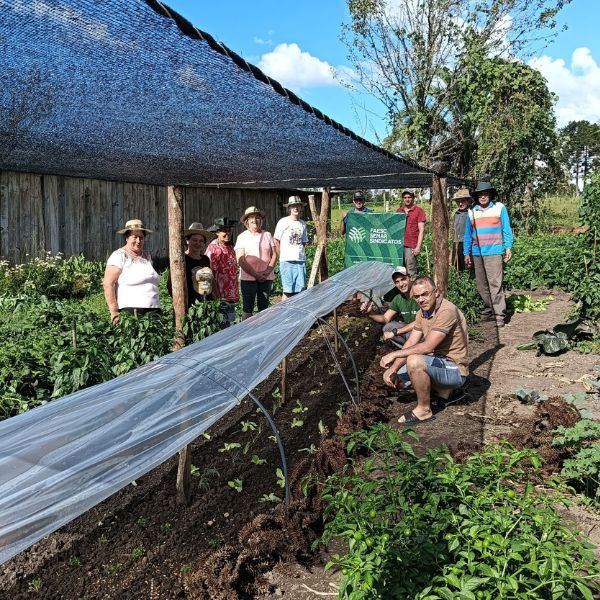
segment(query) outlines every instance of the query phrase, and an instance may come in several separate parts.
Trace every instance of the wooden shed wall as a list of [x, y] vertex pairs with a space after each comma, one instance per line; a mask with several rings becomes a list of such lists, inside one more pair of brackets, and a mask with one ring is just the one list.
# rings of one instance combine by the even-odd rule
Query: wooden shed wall
[[[147, 247], [155, 258], [164, 260], [168, 256], [166, 187], [50, 175], [0, 171], [0, 257], [14, 263], [25, 262], [29, 257], [40, 256], [47, 251], [53, 254], [60, 252], [67, 256], [82, 254], [88, 259], [105, 260], [111, 252], [122, 244], [122, 237], [115, 233], [129, 219], [140, 218], [155, 232], [147, 239]], [[238, 219], [248, 206], [257, 206], [267, 213], [265, 229], [273, 231], [277, 220], [286, 214], [282, 206], [291, 192], [287, 190], [264, 190], [197, 188], [184, 188], [184, 215], [186, 226], [195, 221], [201, 222], [207, 227], [217, 218], [223, 216]]]

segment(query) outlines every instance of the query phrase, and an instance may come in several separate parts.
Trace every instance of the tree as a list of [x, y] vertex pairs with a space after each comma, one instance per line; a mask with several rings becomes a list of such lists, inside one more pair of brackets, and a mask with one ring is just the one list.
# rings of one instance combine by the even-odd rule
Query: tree
[[453, 90], [456, 97], [451, 99], [452, 103], [460, 108], [462, 118], [455, 119], [453, 125], [453, 138], [457, 144], [469, 144], [469, 164], [464, 156], [465, 152], [460, 148], [461, 172], [477, 178], [487, 174], [495, 184], [503, 199], [511, 204], [513, 217], [516, 222], [526, 226], [538, 217], [534, 192], [543, 171], [545, 178], [558, 179], [561, 173], [554, 115], [554, 97], [549, 91], [543, 77], [538, 71], [519, 61], [488, 57], [480, 45], [475, 44], [460, 58]]
[[581, 180], [581, 188], [584, 189], [589, 175], [596, 169], [597, 158], [600, 153], [600, 125], [591, 123], [585, 120], [571, 121], [559, 131], [562, 148], [562, 162], [569, 176], [575, 179], [575, 189], [579, 192]]
[[[555, 34], [557, 12], [571, 0], [481, 0], [476, 3], [468, 0], [348, 0], [350, 22], [342, 25], [342, 37], [349, 49], [349, 56], [360, 85], [383, 102], [388, 112], [393, 131], [385, 141], [389, 147], [422, 162], [447, 161], [461, 173], [472, 160], [474, 133], [478, 124], [471, 123], [468, 108], [462, 106], [454, 89], [461, 77], [466, 57], [472, 53], [466, 42], [474, 42], [488, 59], [523, 54], [534, 45]], [[454, 136], [458, 131], [466, 134], [458, 150]]]

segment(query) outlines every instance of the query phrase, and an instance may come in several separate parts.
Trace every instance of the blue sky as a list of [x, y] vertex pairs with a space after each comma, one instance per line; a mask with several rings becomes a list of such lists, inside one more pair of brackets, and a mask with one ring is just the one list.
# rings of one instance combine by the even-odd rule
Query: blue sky
[[[198, 0], [166, 0], [166, 4], [176, 10], [198, 27], [211, 35], [297, 93], [305, 100], [352, 130], [376, 143], [380, 142], [387, 129], [385, 110], [378, 102], [363, 93], [345, 88], [331, 74], [331, 67], [343, 77], [350, 67], [345, 46], [340, 40], [341, 24], [347, 17], [346, 1], [342, 0], [306, 0], [296, 3], [280, 0], [202, 2]], [[573, 119], [600, 121], [600, 38], [597, 31], [600, 14], [600, 0], [574, 0], [561, 12], [561, 20], [568, 25], [567, 31], [559, 33], [557, 39], [529, 60], [530, 64], [541, 71], [548, 81], [549, 87], [558, 97], [556, 112], [559, 126]]]

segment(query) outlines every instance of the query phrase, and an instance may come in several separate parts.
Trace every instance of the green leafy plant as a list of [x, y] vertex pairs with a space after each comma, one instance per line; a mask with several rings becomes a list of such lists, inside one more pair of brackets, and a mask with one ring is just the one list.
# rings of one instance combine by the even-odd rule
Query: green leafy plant
[[251, 462], [256, 465], [262, 465], [267, 463], [267, 460], [263, 458], [260, 458], [258, 455], [254, 454], [253, 456], [252, 454]]
[[241, 448], [241, 444], [236, 442], [233, 442], [229, 443], [225, 442], [223, 446], [217, 450], [220, 452], [230, 452], [237, 449]]
[[43, 582], [41, 578], [37, 577], [33, 579], [28, 583], [28, 592], [37, 593], [41, 591], [43, 586]]
[[123, 569], [123, 565], [124, 564], [116, 562], [118, 563], [109, 563], [106, 567], [107, 572], [112, 576], [116, 575], [122, 571]]
[[543, 354], [554, 355], [569, 349], [579, 341], [592, 338], [597, 332], [597, 327], [581, 318], [577, 318], [565, 323], [555, 325], [553, 328], [535, 332], [532, 337], [532, 341], [517, 346], [517, 350], [526, 350], [537, 349], [537, 355]]
[[273, 493], [268, 493], [270, 494], [263, 494], [259, 500], [261, 502], [269, 502], [278, 503], [282, 501], [282, 499], [278, 496]]
[[221, 329], [223, 321], [223, 314], [221, 310], [221, 301], [196, 301], [188, 310], [182, 321], [182, 332], [187, 342], [192, 343], [199, 341]]
[[480, 298], [473, 278], [466, 272], [460, 272], [450, 268], [448, 287], [448, 292], [447, 297], [452, 302], [462, 311], [468, 324], [473, 324], [480, 320], [481, 312], [483, 308], [483, 304]]
[[132, 557], [137, 559], [142, 558], [145, 554], [146, 553], [145, 549], [141, 546], [137, 547], [135, 547], [132, 551]]
[[572, 454], [571, 458], [566, 459], [563, 463], [561, 474], [566, 477], [577, 482], [582, 485], [586, 495], [593, 499], [595, 503], [600, 504], [600, 423], [590, 419], [582, 419], [571, 428], [559, 427], [554, 432], [553, 446], [568, 449]]
[[506, 445], [493, 446], [472, 455], [463, 463], [456, 463], [445, 449], [430, 450], [418, 457], [406, 437], [413, 432], [401, 432], [379, 425], [348, 437], [347, 450], [350, 455], [370, 453], [370, 458], [351, 459], [350, 467], [328, 479], [323, 490], [325, 528], [321, 543], [328, 544], [335, 538], [341, 539], [348, 551], [335, 554], [325, 568], [341, 568], [340, 597], [351, 599], [368, 598], [413, 598], [421, 600], [497, 598], [591, 598], [599, 590], [600, 567], [590, 543], [583, 542], [579, 533], [564, 525], [555, 504], [566, 499], [559, 489], [546, 488], [542, 494], [536, 493], [532, 478], [539, 477], [540, 458], [533, 450], [517, 451]]
[[283, 472], [280, 467], [276, 469], [277, 485], [282, 488], [285, 488], [286, 482]]
[[243, 482], [241, 479], [237, 478], [236, 479], [228, 481], [228, 486], [233, 489], [239, 493], [241, 493], [243, 489]]
[[546, 310], [548, 303], [553, 299], [552, 296], [535, 300], [528, 294], [512, 294], [506, 298], [508, 308], [510, 312], [518, 313], [539, 312]]

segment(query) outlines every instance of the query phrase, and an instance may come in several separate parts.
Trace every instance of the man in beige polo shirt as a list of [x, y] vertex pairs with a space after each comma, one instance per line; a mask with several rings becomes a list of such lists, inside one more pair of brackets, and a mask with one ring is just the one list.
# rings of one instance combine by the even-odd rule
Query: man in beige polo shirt
[[452, 303], [442, 297], [433, 280], [428, 277], [419, 277], [413, 283], [413, 297], [421, 309], [417, 314], [412, 332], [401, 350], [395, 351], [383, 356], [380, 363], [386, 370], [383, 376], [385, 383], [394, 388], [411, 383], [417, 395], [417, 406], [400, 417], [399, 422], [411, 426], [434, 419], [431, 407], [431, 391], [435, 392], [440, 399], [447, 399], [452, 389], [460, 388], [465, 382], [468, 374], [467, 347], [468, 338], [466, 321], [461, 311]]

